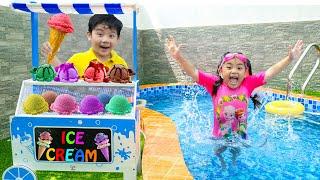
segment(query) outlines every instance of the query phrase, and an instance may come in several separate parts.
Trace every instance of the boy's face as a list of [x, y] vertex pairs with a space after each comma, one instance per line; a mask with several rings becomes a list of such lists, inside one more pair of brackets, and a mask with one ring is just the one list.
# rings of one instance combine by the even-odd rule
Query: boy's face
[[97, 57], [98, 58], [103, 61], [111, 57], [111, 50], [113, 50], [117, 45], [119, 41], [119, 37], [118, 37], [116, 29], [110, 29], [107, 25], [101, 24], [99, 24], [93, 29], [91, 33], [89, 31], [87, 34], [88, 39], [91, 43], [91, 46]]

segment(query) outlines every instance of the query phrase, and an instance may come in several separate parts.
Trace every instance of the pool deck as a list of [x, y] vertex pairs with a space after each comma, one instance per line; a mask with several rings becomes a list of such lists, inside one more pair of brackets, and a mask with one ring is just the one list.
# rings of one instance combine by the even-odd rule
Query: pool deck
[[145, 141], [142, 158], [142, 169], [143, 179], [146, 180], [171, 179], [169, 180], [188, 180], [193, 178], [187, 167], [186, 167], [182, 152], [180, 148], [179, 140], [174, 122], [168, 117], [156, 111], [145, 108], [141, 110], [141, 129], [145, 135]]

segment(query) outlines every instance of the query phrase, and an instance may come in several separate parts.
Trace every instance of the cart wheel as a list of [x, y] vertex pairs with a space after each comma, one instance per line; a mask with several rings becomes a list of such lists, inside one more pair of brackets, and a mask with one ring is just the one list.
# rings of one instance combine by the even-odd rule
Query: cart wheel
[[2, 179], [5, 180], [36, 180], [36, 177], [33, 171], [26, 167], [22, 166], [12, 166], [8, 168], [3, 172]]

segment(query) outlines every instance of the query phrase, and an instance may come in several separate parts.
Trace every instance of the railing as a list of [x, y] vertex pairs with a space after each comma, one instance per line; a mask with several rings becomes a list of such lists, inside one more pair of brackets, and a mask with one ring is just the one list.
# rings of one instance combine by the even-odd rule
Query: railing
[[316, 47], [315, 48], [319, 54], [315, 64], [313, 68], [309, 74], [307, 78], [303, 84], [301, 88], [303, 95], [305, 90], [305, 89], [309, 82], [311, 78], [315, 72], [318, 67], [320, 63], [320, 57], [319, 59], [320, 51], [320, 46], [318, 44], [314, 43], [310, 44], [309, 44], [303, 53], [290, 72], [288, 77], [287, 88], [287, 94], [286, 98], [288, 98], [289, 92], [291, 91], [292, 79], [293, 75], [297, 69], [300, 64], [303, 60], [308, 52], [310, 51], [312, 47]]

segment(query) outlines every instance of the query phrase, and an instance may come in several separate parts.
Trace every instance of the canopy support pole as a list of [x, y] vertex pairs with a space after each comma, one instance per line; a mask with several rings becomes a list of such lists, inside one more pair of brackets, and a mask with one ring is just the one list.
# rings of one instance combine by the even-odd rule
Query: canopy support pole
[[32, 40], [31, 38], [32, 48], [32, 68], [38, 67], [39, 66], [39, 62], [38, 43], [38, 13], [31, 12], [31, 32]]
[[138, 38], [137, 31], [137, 21], [136, 23], [137, 19], [136, 17], [137, 13], [135, 9], [133, 12], [133, 37], [132, 35], [133, 39], [132, 41], [133, 57], [133, 66], [135, 74], [134, 77], [134, 81], [137, 81], [138, 79], [138, 61], [137, 44], [137, 36]]

